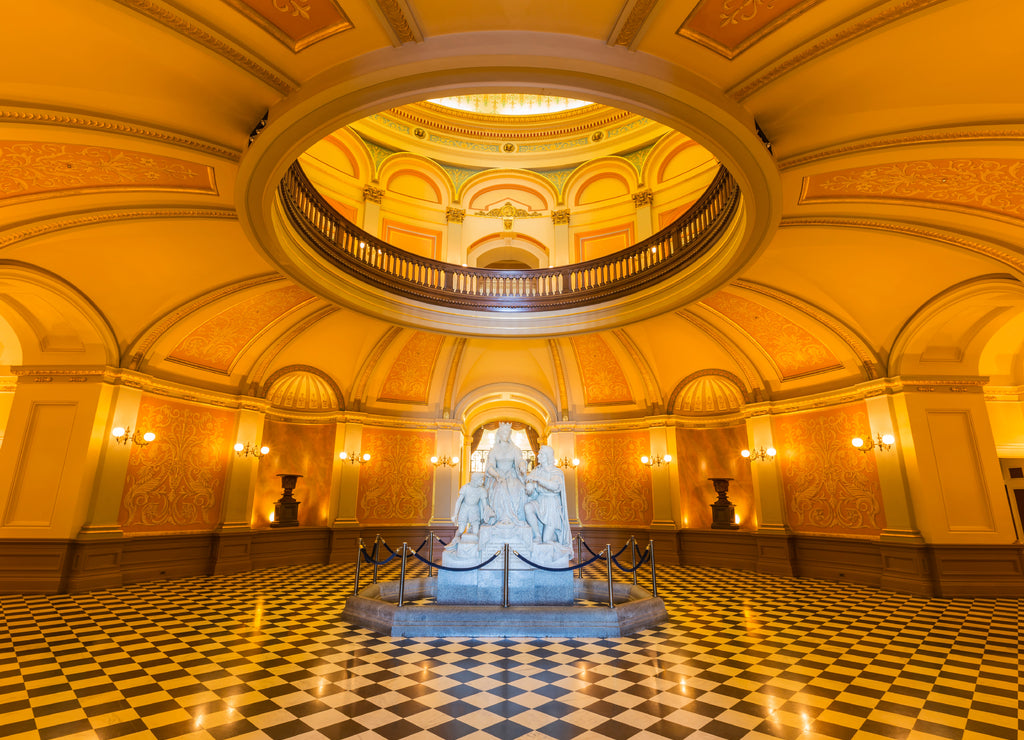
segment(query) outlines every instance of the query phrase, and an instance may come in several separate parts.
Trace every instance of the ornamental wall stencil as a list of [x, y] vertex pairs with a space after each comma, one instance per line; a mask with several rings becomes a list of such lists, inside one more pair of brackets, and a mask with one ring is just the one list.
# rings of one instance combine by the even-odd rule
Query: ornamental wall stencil
[[909, 203], [932, 204], [949, 208], [978, 210], [1018, 219], [1024, 218], [1024, 163], [1018, 159], [969, 159], [965, 158], [904, 161], [852, 168], [804, 177], [799, 203], [875, 200]]
[[773, 436], [776, 447], [782, 451], [779, 458], [786, 505], [788, 523], [795, 531], [868, 534], [878, 534], [885, 528], [886, 523], [875, 453], [864, 453], [851, 446], [850, 439], [870, 428], [866, 403], [859, 403], [778, 417], [773, 420]]
[[430, 517], [433, 490], [434, 468], [428, 461], [435, 448], [434, 433], [364, 427], [362, 435], [361, 451], [371, 453], [371, 463], [360, 466], [357, 511], [359, 522], [363, 525], [426, 524]]
[[649, 526], [653, 510], [651, 480], [648, 469], [639, 462], [641, 456], [649, 453], [650, 441], [648, 432], [630, 432], [579, 434], [576, 438], [576, 455], [587, 462], [577, 470], [579, 497], [579, 518], [583, 525]]
[[353, 25], [339, 5], [331, 0], [273, 0], [269, 3], [264, 0], [226, 0], [294, 52], [298, 52], [314, 43], [346, 30], [352, 29]]
[[415, 332], [405, 344], [392, 365], [387, 376], [382, 384], [378, 400], [423, 404], [428, 403], [430, 386], [438, 356], [443, 339], [442, 335], [424, 332]]
[[142, 396], [135, 428], [154, 432], [157, 440], [144, 447], [133, 446], [130, 452], [118, 521], [126, 533], [212, 530], [218, 525], [235, 421], [234, 411], [217, 409], [151, 396]]
[[631, 391], [621, 366], [604, 339], [598, 333], [573, 337], [570, 340], [575, 353], [580, 371], [586, 405], [628, 404], [633, 402]]
[[55, 193], [90, 192], [109, 190], [173, 190], [199, 193], [216, 194], [214, 172], [211, 167], [176, 158], [135, 151], [99, 146], [89, 146], [43, 142], [0, 141], [0, 199], [41, 197]]
[[677, 30], [678, 35], [692, 39], [728, 58], [732, 58], [793, 17], [821, 0], [701, 0]]

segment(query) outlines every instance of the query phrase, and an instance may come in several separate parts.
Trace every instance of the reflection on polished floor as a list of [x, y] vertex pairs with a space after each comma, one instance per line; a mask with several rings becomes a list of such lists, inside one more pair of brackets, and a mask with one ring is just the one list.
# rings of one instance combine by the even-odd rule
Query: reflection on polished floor
[[664, 625], [629, 638], [602, 640], [441, 640], [384, 638], [341, 622], [339, 616], [352, 587], [353, 566], [301, 566], [219, 577], [146, 584], [76, 596], [0, 596], [0, 737], [9, 738], [477, 738], [1006, 738], [1024, 737], [1019, 626], [1024, 600], [923, 600], [862, 587], [725, 570], [659, 567], [659, 588], [672, 619]]

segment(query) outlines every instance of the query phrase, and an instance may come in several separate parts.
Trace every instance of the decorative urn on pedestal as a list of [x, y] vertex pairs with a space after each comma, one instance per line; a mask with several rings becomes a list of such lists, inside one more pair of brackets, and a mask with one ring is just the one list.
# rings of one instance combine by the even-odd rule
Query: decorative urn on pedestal
[[275, 528], [280, 527], [299, 526], [298, 509], [300, 502], [294, 499], [293, 492], [299, 478], [304, 477], [299, 474], [277, 474], [282, 480], [283, 495], [275, 504], [274, 520], [269, 525]]
[[739, 525], [735, 521], [735, 506], [729, 501], [727, 494], [731, 478], [708, 478], [713, 484], [718, 497], [716, 501], [710, 505], [712, 512], [712, 520], [711, 529], [738, 529]]

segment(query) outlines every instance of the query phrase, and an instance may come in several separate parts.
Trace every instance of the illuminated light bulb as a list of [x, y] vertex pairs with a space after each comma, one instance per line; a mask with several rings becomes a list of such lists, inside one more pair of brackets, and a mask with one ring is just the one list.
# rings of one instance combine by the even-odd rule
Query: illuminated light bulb
[[155, 433], [151, 432], [148, 432], [143, 435], [144, 442], [149, 443], [154, 441], [156, 437]]
[[439, 460], [439, 456], [433, 455], [435, 456], [431, 456], [430, 461], [432, 464], [437, 465]]
[[744, 458], [749, 458], [751, 454], [750, 450], [748, 449], [743, 449], [740, 454]]
[[261, 446], [260, 451], [261, 455], [265, 455], [270, 452], [270, 448], [267, 446]]
[[120, 437], [124, 436], [126, 431], [124, 427], [119, 426], [112, 429], [112, 435], [115, 437]]
[[269, 515], [269, 520], [270, 522], [274, 522], [275, 520], [275, 515], [274, 511], [271, 511]]
[[243, 444], [239, 442], [234, 445], [234, 450], [237, 452], [241, 452], [245, 449]]
[[572, 462], [574, 467], [578, 466], [580, 463], [580, 462], [579, 458], [573, 458], [573, 460]]
[[348, 453], [346, 452], [343, 452], [339, 453], [339, 458], [342, 460], [347, 460], [348, 458]]
[[452, 463], [454, 465], [459, 463], [459, 458], [456, 456], [451, 457]]
[[884, 444], [891, 445], [895, 443], [895, 438], [893, 434], [886, 434], [882, 436], [882, 441]]
[[649, 464], [650, 460], [651, 459], [647, 456], [645, 455], [641, 457], [641, 463], [645, 465]]
[[740, 524], [740, 517], [738, 513], [736, 513], [734, 518], [736, 524]]
[[669, 463], [672, 461], [672, 457], [670, 454], [666, 454], [663, 459], [664, 459], [664, 462]]
[[366, 246], [365, 242], [361, 241], [359, 245], [360, 249], [364, 249]]
[[766, 452], [769, 457], [774, 457], [777, 453], [776, 449], [774, 447], [771, 447], [767, 448]]
[[371, 455], [368, 453], [364, 453], [362, 456], [362, 461], [367, 462], [371, 459]]
[[854, 437], [851, 441], [852, 446], [859, 449], [864, 446], [864, 440], [860, 437]]

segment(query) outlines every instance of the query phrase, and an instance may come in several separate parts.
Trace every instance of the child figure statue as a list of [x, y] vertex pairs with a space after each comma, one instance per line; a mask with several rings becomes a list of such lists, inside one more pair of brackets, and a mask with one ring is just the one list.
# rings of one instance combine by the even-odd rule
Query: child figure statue
[[463, 535], [471, 535], [475, 542], [481, 523], [494, 519], [494, 514], [487, 502], [487, 491], [484, 485], [485, 477], [483, 472], [474, 472], [471, 476], [470, 482], [461, 487], [454, 509], [452, 520], [456, 525], [456, 534], [446, 549], [453, 550], [457, 548], [462, 539]]

